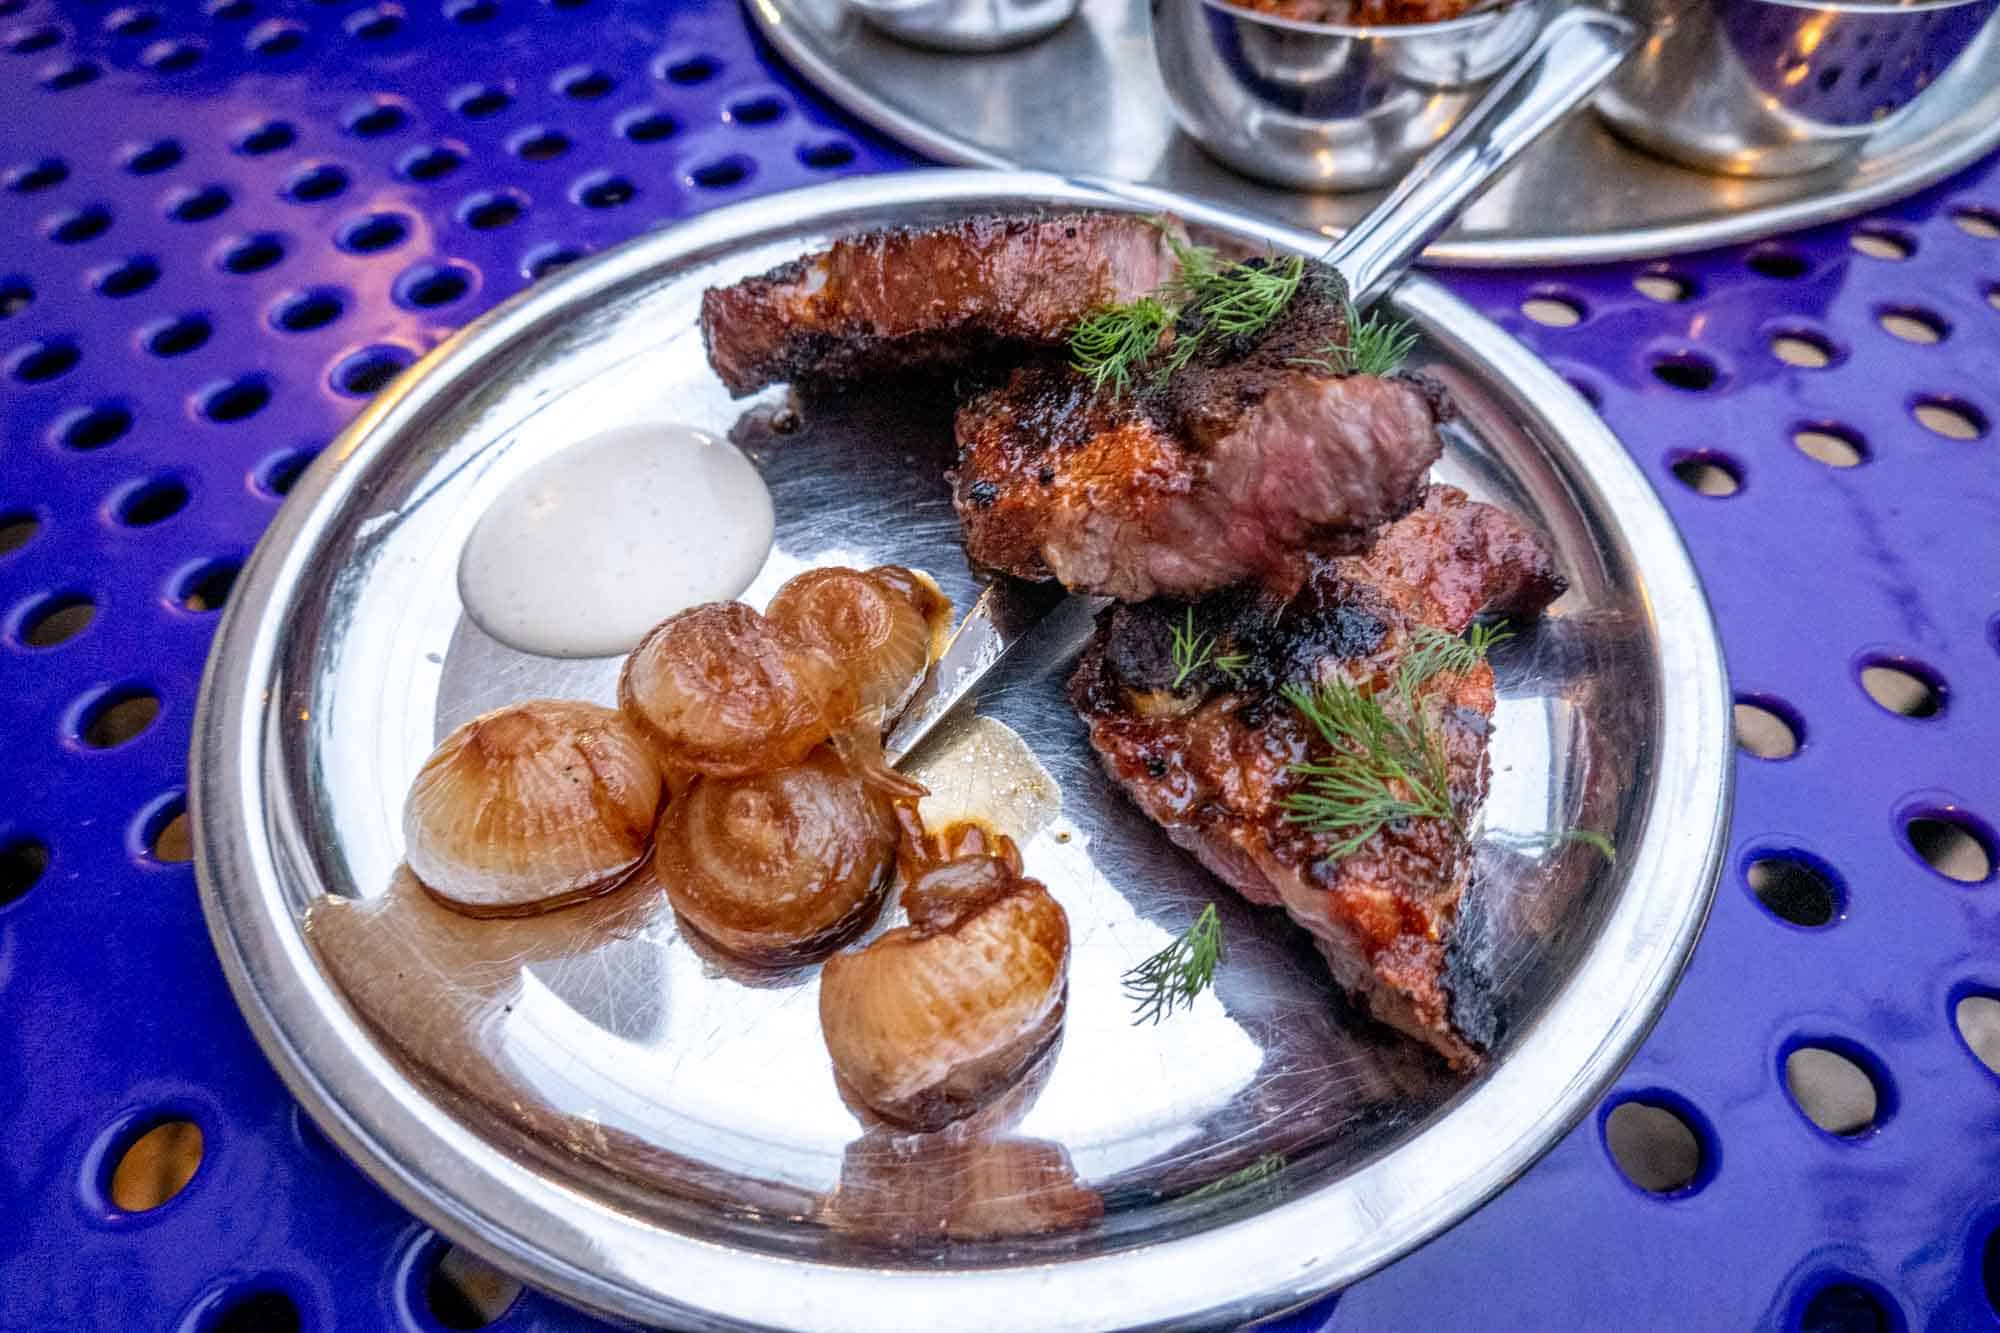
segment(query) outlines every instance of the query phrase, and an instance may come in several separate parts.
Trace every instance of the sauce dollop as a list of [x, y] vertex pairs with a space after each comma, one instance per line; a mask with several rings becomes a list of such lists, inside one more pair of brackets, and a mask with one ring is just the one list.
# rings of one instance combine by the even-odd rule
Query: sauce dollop
[[736, 597], [754, 581], [772, 546], [774, 516], [770, 494], [756, 468], [731, 444], [699, 430], [673, 425], [640, 425], [607, 432], [538, 464], [507, 487], [478, 522], [459, 559], [458, 586], [467, 614], [487, 635], [523, 652], [563, 658], [608, 656], [629, 651], [658, 622], [693, 605]]

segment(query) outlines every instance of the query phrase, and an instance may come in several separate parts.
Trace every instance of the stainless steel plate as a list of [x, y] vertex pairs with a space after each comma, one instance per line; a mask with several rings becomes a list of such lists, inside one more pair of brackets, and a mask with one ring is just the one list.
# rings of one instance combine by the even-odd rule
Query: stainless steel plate
[[[736, 433], [771, 483], [778, 545], [749, 600], [810, 563], [896, 561], [930, 569], [962, 607], [973, 597], [941, 473], [950, 450], [948, 414], [909, 392], [807, 407], [802, 431], [776, 439], [708, 373], [694, 321], [699, 293], [856, 229], [1021, 207], [1180, 208], [1199, 233], [1259, 243], [1311, 245], [1306, 237], [1156, 194], [1126, 196], [1038, 175], [943, 171], [850, 181], [721, 210], [627, 245], [528, 293], [453, 338], [381, 396], [306, 475], [244, 572], [219, 633], [200, 702], [193, 787], [200, 881], [213, 937], [244, 1011], [292, 1090], [343, 1149], [421, 1217], [534, 1282], [606, 1311], [681, 1326], [832, 1330], [1206, 1327], [1287, 1307], [1360, 1275], [1431, 1237], [1502, 1187], [1584, 1114], [1663, 1005], [1700, 926], [1716, 878], [1729, 804], [1728, 700], [1716, 636], [1691, 564], [1650, 488], [1596, 416], [1526, 351], [1426, 279], [1409, 280], [1390, 300], [1424, 330], [1422, 357], [1462, 405], [1439, 475], [1514, 509], [1548, 532], [1573, 590], [1502, 656], [1493, 792], [1453, 975], [1462, 1000], [1500, 1032], [1491, 1071], [1467, 1085], [1341, 1008], [1315, 956], [1282, 915], [1238, 904], [1106, 785], [1060, 695], [1077, 627], [1058, 621], [990, 686], [971, 721], [920, 756], [925, 780], [1021, 836], [1028, 865], [1068, 909], [1075, 942], [1067, 1031], [1056, 1057], [1025, 1086], [954, 1133], [911, 1137], [868, 1126], [840, 1100], [816, 1028], [816, 975], [744, 976], [700, 955], [645, 885], [533, 922], [475, 923], [434, 908], [397, 875], [401, 794], [438, 735], [478, 710], [537, 693], [610, 697], [617, 664], [528, 658], [484, 638], [461, 613], [453, 567], [484, 502], [538, 460], [600, 429], [660, 418]], [[1133, 1028], [1117, 979], [1220, 899], [1228, 952], [1215, 990], [1166, 1024]], [[1578, 822], [1613, 834], [1618, 860], [1541, 838]], [[1098, 1204], [1100, 1222], [1048, 1232], [1051, 1220]]]
[[[903, 46], [864, 24], [844, 0], [744, 0], [748, 12], [771, 43], [835, 101], [886, 134], [944, 161], [982, 167], [1014, 167], [1154, 185], [1330, 235], [1357, 221], [1381, 194], [1313, 195], [1266, 186], [1233, 174], [1175, 128], [1153, 54], [1149, 0], [1084, 0], [1076, 19], [1040, 43], [997, 54], [949, 55]], [[1581, 262], [1666, 255], [1755, 238], [1847, 216], [1915, 191], [1981, 158], [2000, 138], [2000, 27], [1991, 26], [1911, 114], [1869, 140], [1858, 160], [1808, 175], [1768, 180], [1725, 179], [1677, 167], [1624, 146], [1588, 111], [1578, 113], [1531, 150], [1426, 253], [1431, 263], [1488, 266]]]

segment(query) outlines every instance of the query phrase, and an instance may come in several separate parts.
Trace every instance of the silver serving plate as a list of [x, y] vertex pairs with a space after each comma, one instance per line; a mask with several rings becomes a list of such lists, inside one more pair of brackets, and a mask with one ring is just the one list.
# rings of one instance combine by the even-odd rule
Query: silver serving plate
[[[1332, 236], [1359, 218], [1379, 199], [1379, 191], [1319, 196], [1261, 184], [1230, 171], [1175, 127], [1152, 47], [1152, 5], [1184, 0], [1084, 0], [1075, 20], [1037, 44], [998, 54], [949, 55], [912, 49], [872, 30], [841, 0], [744, 0], [746, 11], [774, 46], [835, 102], [892, 137], [945, 162], [984, 167], [1030, 169], [1145, 183]], [[1982, 158], [2000, 139], [2000, 25], [1991, 25], [1911, 111], [1866, 140], [1854, 158], [1813, 173], [1762, 180], [1717, 177], [1674, 165], [1622, 144], [1592, 115], [1577, 114], [1544, 138], [1425, 255], [1432, 263], [1486, 266], [1528, 265], [1660, 256], [1748, 240], [1853, 215], [1920, 189]]]
[[[1451, 977], [1466, 1019], [1495, 1033], [1492, 1067], [1468, 1083], [1346, 1009], [1301, 933], [1280, 914], [1236, 902], [1104, 781], [1060, 692], [1081, 626], [1057, 616], [987, 683], [977, 717], [944, 729], [909, 761], [944, 806], [983, 813], [1022, 840], [1027, 864], [1067, 908], [1075, 941], [1065, 1034], [1053, 1059], [1000, 1103], [946, 1134], [917, 1137], [867, 1123], [840, 1099], [817, 1029], [815, 971], [750, 975], [697, 952], [648, 884], [530, 922], [479, 923], [442, 911], [398, 875], [402, 792], [438, 736], [480, 710], [537, 693], [609, 699], [618, 663], [526, 657], [483, 637], [463, 615], [453, 568], [484, 503], [534, 463], [599, 430], [661, 418], [732, 433], [766, 473], [778, 513], [777, 545], [748, 601], [809, 564], [895, 561], [928, 569], [962, 608], [976, 597], [941, 474], [952, 449], [945, 407], [908, 391], [807, 406], [800, 430], [771, 434], [776, 395], [733, 405], [707, 369], [694, 319], [701, 289], [764, 269], [856, 229], [1020, 208], [1179, 209], [1199, 235], [1226, 242], [1309, 247], [1314, 239], [1154, 192], [1118, 193], [1040, 175], [951, 171], [852, 180], [711, 212], [569, 270], [462, 331], [382, 394], [307, 473], [245, 570], [216, 639], [197, 718], [192, 797], [203, 905], [233, 990], [267, 1054], [315, 1120], [385, 1188], [428, 1222], [532, 1282], [599, 1310], [679, 1327], [839, 1330], [1209, 1328], [1294, 1306], [1412, 1250], [1504, 1187], [1583, 1116], [1652, 1024], [1693, 945], [1717, 879], [1730, 799], [1729, 705], [1717, 638], [1691, 562], [1643, 476], [1573, 390], [1500, 331], [1426, 279], [1408, 280], [1386, 300], [1423, 330], [1421, 363], [1449, 384], [1462, 410], [1437, 475], [1516, 511], [1547, 533], [1573, 586], [1547, 617], [1500, 653], [1493, 787]], [[1211, 898], [1224, 914], [1227, 953], [1214, 990], [1159, 1026], [1133, 1027], [1119, 975], [1180, 932]], [[1579, 824], [1613, 836], [1617, 862], [1547, 836]]]

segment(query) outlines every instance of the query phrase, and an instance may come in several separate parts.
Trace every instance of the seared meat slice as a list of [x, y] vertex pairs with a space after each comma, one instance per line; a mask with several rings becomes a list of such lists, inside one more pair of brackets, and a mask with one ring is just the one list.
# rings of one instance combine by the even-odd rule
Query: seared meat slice
[[1057, 579], [1069, 588], [1139, 602], [1155, 596], [1194, 598], [1244, 579], [1295, 587], [1309, 555], [1357, 551], [1375, 528], [1407, 511], [1442, 447], [1436, 427], [1449, 408], [1438, 386], [1415, 378], [1336, 375], [1317, 362], [1329, 343], [1345, 342], [1344, 293], [1332, 270], [1315, 269], [1283, 315], [1247, 348], [1221, 344], [1221, 358], [1196, 360], [1166, 383], [1114, 398], [1066, 366], [1021, 367], [1004, 386], [968, 401], [957, 414], [960, 461], [952, 476], [955, 503], [973, 560], [1025, 579]]
[[734, 396], [742, 397], [780, 380], [827, 384], [875, 374], [953, 366], [1012, 345], [1050, 346], [1061, 342], [1077, 322], [1100, 306], [1131, 301], [1151, 292], [1178, 271], [1165, 231], [1145, 218], [1118, 214], [1075, 213], [1050, 217], [991, 217], [929, 230], [896, 229], [842, 239], [829, 249], [702, 296], [701, 326], [711, 365]]
[[[1565, 586], [1540, 539], [1503, 513], [1444, 486], [1432, 486], [1419, 509], [1389, 527], [1368, 554], [1318, 563], [1299, 592], [1286, 601], [1234, 591], [1197, 609], [1197, 625], [1214, 636], [1212, 653], [1246, 659], [1227, 674], [1209, 664], [1173, 690], [1170, 635], [1186, 611], [1158, 603], [1107, 613], [1068, 688], [1106, 772], [1178, 844], [1254, 903], [1280, 905], [1313, 934], [1337, 981], [1365, 1001], [1377, 1018], [1435, 1048], [1457, 1069], [1475, 1068], [1482, 1054], [1454, 1023], [1445, 982], [1446, 952], [1473, 861], [1465, 839], [1444, 819], [1413, 817], [1386, 826], [1341, 860], [1328, 859], [1341, 838], [1287, 819], [1285, 800], [1304, 784], [1291, 766], [1327, 754], [1327, 743], [1279, 690], [1341, 677], [1360, 688], [1388, 690], [1419, 626], [1460, 634], [1478, 613], [1532, 616]], [[1483, 663], [1462, 675], [1435, 675], [1417, 690], [1426, 723], [1443, 747], [1451, 803], [1461, 824], [1468, 823], [1488, 791], [1488, 724], [1494, 705], [1492, 670]]]

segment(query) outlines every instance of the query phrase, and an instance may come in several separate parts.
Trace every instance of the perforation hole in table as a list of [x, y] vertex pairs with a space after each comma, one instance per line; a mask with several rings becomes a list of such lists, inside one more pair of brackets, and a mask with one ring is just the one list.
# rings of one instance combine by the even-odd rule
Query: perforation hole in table
[[1975, 993], [1963, 996], [1954, 1005], [1953, 1022], [1968, 1051], [1996, 1076], [2000, 1076], [2000, 996]]
[[296, 1301], [287, 1293], [281, 1290], [253, 1288], [230, 1296], [197, 1326], [201, 1333], [301, 1333], [302, 1321]]
[[1799, 1333], [1900, 1333], [1906, 1326], [1885, 1294], [1873, 1284], [1847, 1278], [1827, 1282], [1817, 1288], [1804, 1303], [1798, 1322]]
[[84, 632], [96, 615], [96, 604], [84, 593], [58, 593], [33, 601], [15, 617], [17, 627], [15, 636], [20, 644], [32, 648], [52, 648], [68, 642]]
[[[27, 1179], [78, 1182], [101, 1127], [166, 1113], [201, 1126], [204, 1158], [190, 1185], [159, 1209], [100, 1227], [33, 1189], [0, 1194], [0, 1228], [33, 1268], [78, 1280], [0, 1289], [0, 1327], [74, 1327], [41, 1291], [102, 1290], [98, 1327], [447, 1328], [451, 1299], [425, 1300], [445, 1250], [302, 1124], [228, 1002], [192, 895], [183, 760], [203, 653], [252, 543], [306, 467], [381, 386], [449, 331], [541, 278], [673, 218], [751, 195], [913, 161], [808, 94], [749, 37], [735, 7], [636, 0], [435, 0], [168, 4], [0, 0], [1, 37], [35, 49], [0, 56], [0, 220], [20, 242], [0, 264], [0, 717], [14, 770], [0, 818], [0, 1068], [33, 1068], [12, 1118]], [[1991, 908], [2000, 698], [1992, 350], [2000, 333], [2000, 167], [1990, 164], [1909, 202], [1796, 236], [1663, 260], [1535, 272], [1449, 275], [1454, 288], [1541, 353], [1606, 415], [1665, 502], [1701, 568], [1735, 675], [1738, 795], [1727, 869], [1706, 938], [1651, 1041], [1593, 1116], [1513, 1191], [1297, 1327], [1592, 1327], [1619, 1310], [1680, 1327], [1785, 1327], [1848, 1317], [1972, 1328], [1994, 1319], [1984, 1254], [2000, 1196], [1970, 1192], [1965, 1158], [1934, 1146], [1989, 1142], [2000, 1073], [2000, 944]], [[1826, 1045], [1894, 1090], [1893, 1111], [1853, 1140], [1814, 1127], [1786, 1085], [1786, 1053]], [[1941, 691], [1928, 716], [1876, 702], [1860, 677], [1876, 661], [1912, 671]], [[597, 1324], [529, 1290], [492, 1325], [577, 1331]], [[1633, 1181], [1608, 1143], [1637, 1116], [1654, 1129]], [[230, 1230], [232, 1253], [186, 1243], [180, 1225]], [[1837, 1256], [1828, 1217], [1871, 1218]], [[1774, 353], [1783, 336], [1807, 343], [1812, 366]], [[84, 1284], [83, 1277], [141, 1270], [147, 1281]], [[1713, 1206], [1694, 1226], [1653, 1220]]]
[[1859, 674], [1862, 687], [1871, 700], [1887, 711], [1912, 719], [1928, 719], [1938, 716], [1945, 708], [1947, 689], [1942, 679], [1930, 668], [1912, 660], [1872, 657], [1865, 660]]
[[1777, 918], [1796, 926], [1815, 928], [1829, 925], [1839, 916], [1844, 898], [1837, 876], [1815, 857], [1780, 849], [1756, 855], [1744, 868], [1744, 880], [1759, 903]]
[[1767, 696], [1738, 697], [1733, 706], [1733, 727], [1738, 746], [1745, 752], [1761, 759], [1778, 760], [1793, 757], [1803, 742], [1804, 725], [1786, 704]]
[[201, 1127], [188, 1119], [172, 1118], [143, 1127], [116, 1147], [105, 1192], [112, 1206], [126, 1213], [146, 1212], [162, 1206], [186, 1188], [200, 1169], [204, 1141]]
[[1941, 809], [1913, 813], [1903, 824], [1903, 833], [1910, 847], [1930, 868], [1946, 878], [1968, 885], [1982, 883], [1992, 876], [1994, 864], [1994, 839], [1980, 823], [1961, 812]]
[[174, 796], [150, 816], [143, 832], [143, 843], [152, 859], [164, 865], [183, 864], [193, 859], [192, 837], [184, 800]]
[[1851, 1043], [1828, 1043], [1801, 1041], [1784, 1058], [1783, 1076], [1789, 1094], [1801, 1115], [1826, 1134], [1852, 1139], [1873, 1131], [1888, 1115], [1892, 1106], [1886, 1078], [1865, 1051]]
[[31, 837], [13, 837], [0, 844], [0, 908], [10, 904], [24, 895], [39, 882], [48, 865], [49, 853], [45, 845]]
[[523, 1289], [520, 1283], [465, 1249], [431, 1239], [420, 1246], [411, 1267], [412, 1276], [420, 1279], [420, 1306], [444, 1328], [452, 1330], [486, 1329], [505, 1319], [521, 1297]]
[[1658, 1093], [1651, 1096], [1635, 1096], [1615, 1103], [1604, 1117], [1603, 1132], [1607, 1152], [1626, 1179], [1639, 1189], [1658, 1195], [1674, 1195], [1691, 1191], [1700, 1185], [1709, 1164], [1702, 1142], [1703, 1132], [1699, 1122], [1684, 1104]]

